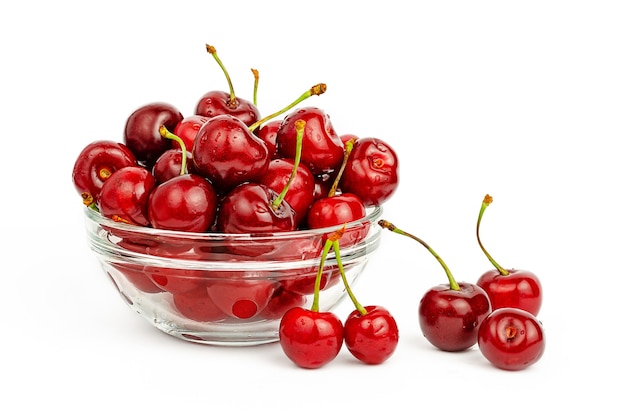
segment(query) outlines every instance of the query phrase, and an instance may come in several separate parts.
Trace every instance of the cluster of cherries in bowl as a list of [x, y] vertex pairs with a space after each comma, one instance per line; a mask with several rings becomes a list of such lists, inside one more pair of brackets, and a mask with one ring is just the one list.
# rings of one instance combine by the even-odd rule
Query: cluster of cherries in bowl
[[[258, 257], [271, 262], [273, 275], [298, 292], [311, 293], [314, 281], [324, 288], [332, 283], [304, 277], [296, 269], [279, 267], [296, 259], [303, 263], [319, 257], [324, 242], [292, 235], [326, 229], [324, 237], [343, 225], [347, 227], [340, 246], [347, 249], [360, 243], [371, 233], [367, 218], [394, 194], [398, 185], [398, 158], [393, 148], [382, 139], [338, 134], [325, 111], [315, 106], [295, 107], [307, 98], [325, 93], [326, 84], [315, 85], [278, 112], [262, 117], [255, 103], [235, 95], [230, 79], [214, 48], [207, 45], [207, 49], [225, 71], [230, 91], [213, 90], [199, 97], [193, 114], [185, 116], [174, 105], [164, 102], [153, 102], [139, 107], [127, 117], [122, 140], [97, 140], [84, 147], [76, 159], [72, 174], [73, 184], [88, 209], [88, 218], [106, 230], [105, 241], [116, 240], [111, 250], [120, 256], [106, 263], [109, 276], [119, 271], [140, 291], [148, 294], [166, 292], [174, 295], [173, 304], [184, 317], [205, 322], [210, 316], [194, 311], [190, 303], [198, 304], [198, 280], [208, 273], [214, 278], [245, 277], [245, 289], [265, 299], [217, 305], [231, 320], [257, 322], [263, 317], [280, 318], [286, 304], [271, 302], [275, 297], [281, 303], [287, 295], [275, 296], [279, 289], [264, 289], [264, 283], [254, 283], [263, 276], [248, 277], [251, 272], [219, 271], [219, 265], [237, 262], [246, 270]], [[183, 269], [154, 265], [150, 259], [145, 263], [129, 263], [126, 257], [136, 254], [164, 262], [183, 259], [192, 264]], [[228, 293], [217, 284], [210, 290], [210, 299], [220, 303], [233, 296], [233, 283]], [[220, 241], [197, 242], [203, 234], [220, 236]], [[218, 270], [198, 271], [201, 261]], [[292, 234], [282, 241], [280, 234]], [[206, 289], [201, 290], [206, 303]]]

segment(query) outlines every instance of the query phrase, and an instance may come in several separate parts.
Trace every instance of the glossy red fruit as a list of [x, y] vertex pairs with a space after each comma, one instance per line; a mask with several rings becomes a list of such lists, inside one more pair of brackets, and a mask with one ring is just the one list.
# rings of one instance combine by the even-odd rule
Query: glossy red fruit
[[331, 172], [339, 167], [343, 161], [344, 151], [344, 145], [334, 128], [328, 115], [320, 109], [315, 107], [305, 107], [291, 113], [285, 117], [277, 133], [276, 142], [279, 155], [286, 158], [295, 158], [296, 148], [296, 131], [295, 122], [301, 119], [306, 122], [302, 143], [301, 162], [306, 165], [313, 174], [319, 174]]
[[[187, 151], [191, 152], [195, 139], [200, 128], [209, 118], [204, 116], [194, 114], [183, 118], [176, 126], [172, 132], [182, 140], [185, 146]], [[181, 149], [180, 145], [176, 140], [172, 140], [172, 149]]]
[[241, 120], [245, 125], [250, 126], [261, 118], [258, 108], [251, 102], [241, 98], [237, 98], [233, 101], [230, 94], [225, 91], [216, 90], [205, 93], [199, 100], [196, 106], [195, 114], [209, 118], [226, 114], [233, 116]]
[[[329, 197], [324, 197], [315, 201], [310, 208], [307, 217], [307, 223], [309, 228], [314, 229], [319, 229], [328, 227], [339, 226], [364, 218], [367, 214], [365, 206], [358, 196], [350, 193], [343, 193]], [[363, 225], [354, 227], [346, 230], [339, 242], [342, 248], [354, 245], [365, 238], [369, 230], [369, 223], [365, 222]]]
[[486, 291], [490, 298], [491, 303], [494, 310], [499, 308], [510, 307], [523, 309], [535, 315], [539, 314], [543, 299], [543, 291], [541, 283], [537, 275], [530, 271], [518, 269], [506, 269], [499, 265], [487, 251], [482, 242], [480, 236], [480, 226], [483, 215], [486, 209], [494, 199], [488, 194], [483, 199], [476, 226], [476, 236], [479, 246], [494, 268], [482, 274], [478, 279], [477, 284]]
[[399, 333], [397, 324], [395, 320], [388, 310], [380, 306], [365, 306], [366, 314], [363, 314], [356, 309], [350, 313], [344, 324], [344, 341], [348, 350], [359, 360], [367, 364], [380, 364], [388, 359], [394, 352], [397, 347], [399, 339]]
[[182, 113], [174, 106], [168, 103], [162, 102], [154, 102], [142, 106], [137, 109], [128, 117], [124, 130], [123, 141], [133, 153], [139, 162], [145, 166], [151, 168], [153, 164], [164, 151], [171, 148], [171, 143], [169, 139], [163, 138], [160, 132], [160, 127], [165, 126], [169, 131], [173, 131], [178, 123], [183, 119]]
[[156, 187], [150, 195], [148, 205], [148, 215], [152, 227], [160, 229], [202, 233], [207, 231], [212, 227], [217, 213], [218, 201], [216, 192], [212, 186], [206, 179], [194, 174], [184, 174], [172, 178]]
[[343, 193], [329, 197], [325, 197], [314, 202], [309, 211], [307, 221], [310, 228], [315, 229], [335, 226], [344, 224], [365, 217], [366, 213], [366, 209], [361, 199], [356, 195], [349, 193]]
[[[314, 201], [315, 181], [314, 177], [308, 168], [304, 164], [299, 164], [296, 170], [297, 172], [291, 183], [285, 196], [285, 200], [294, 210], [297, 224], [304, 223], [309, 209]], [[279, 194], [288, 183], [294, 167], [294, 159], [277, 158], [270, 161], [267, 171], [259, 181]]]
[[398, 234], [406, 236], [418, 242], [430, 252], [438, 261], [447, 275], [448, 283], [435, 286], [427, 291], [422, 297], [419, 303], [418, 311], [420, 327], [425, 338], [434, 346], [445, 351], [461, 351], [469, 348], [477, 343], [477, 334], [480, 324], [491, 311], [491, 305], [488, 297], [484, 290], [472, 283], [458, 283], [441, 257], [423, 240], [398, 228], [393, 224], [385, 220], [379, 220], [378, 224], [382, 227]]
[[245, 182], [256, 182], [266, 173], [269, 163], [268, 151], [263, 141], [252, 133], [242, 121], [230, 115], [219, 115], [208, 120], [200, 129], [194, 143], [192, 154], [194, 169], [197, 173], [209, 179], [220, 193], [225, 193]]
[[[170, 179], [181, 175], [183, 155], [181, 149], [168, 149], [155, 162], [151, 170], [156, 180], [157, 184], [160, 184]], [[186, 167], [184, 173], [190, 172], [188, 166], [191, 165], [191, 153], [187, 151], [186, 160]]]
[[425, 293], [420, 302], [418, 311], [420, 327], [425, 338], [433, 345], [441, 350], [455, 352], [467, 349], [476, 344], [479, 326], [491, 311], [490, 303], [487, 294], [479, 287], [470, 283], [459, 283], [460, 290], [451, 289], [449, 284], [441, 284], [430, 289]]
[[264, 279], [243, 279], [235, 280], [231, 277], [230, 280], [218, 281], [211, 281], [207, 287], [207, 292], [215, 304], [227, 315], [239, 319], [250, 319], [256, 316], [263, 311], [270, 301], [279, 285], [275, 281]]
[[307, 300], [303, 294], [291, 291], [280, 285], [275, 291], [265, 308], [261, 311], [260, 316], [267, 319], [279, 319], [290, 309], [296, 307], [303, 307]]
[[477, 285], [484, 289], [490, 299], [493, 309], [513, 307], [525, 310], [537, 316], [542, 304], [542, 287], [538, 277], [530, 271], [518, 269], [507, 269], [507, 275], [503, 275], [496, 269], [492, 269], [481, 275], [477, 281]]
[[282, 120], [279, 119], [275, 120], [269, 121], [261, 126], [255, 133], [266, 145], [268, 149], [270, 159], [280, 158], [277, 148], [276, 139], [277, 133], [279, 128], [282, 123]]
[[150, 266], [146, 266], [144, 270], [153, 282], [163, 290], [172, 293], [182, 293], [200, 289], [206, 286], [206, 272], [201, 270], [194, 269], [174, 268], [169, 268]]
[[279, 342], [283, 351], [288, 358], [299, 367], [312, 369], [319, 368], [334, 360], [341, 350], [344, 335], [342, 322], [334, 313], [315, 311], [299, 307], [295, 307], [287, 311], [281, 319], [279, 327]]
[[343, 192], [353, 193], [360, 197], [366, 207], [380, 205], [389, 199], [395, 192], [399, 184], [399, 166], [397, 154], [393, 148], [381, 139], [368, 137], [359, 139], [355, 141], [340, 182], [340, 186]]
[[114, 220], [142, 226], [149, 226], [150, 222], [148, 216], [148, 203], [149, 195], [156, 185], [155, 177], [146, 168], [139, 166], [131, 166], [122, 168], [114, 172], [104, 183], [100, 193], [98, 208], [103, 216]]
[[76, 190], [87, 203], [97, 203], [101, 189], [105, 181], [116, 171], [124, 167], [137, 165], [137, 161], [131, 150], [124, 144], [108, 140], [99, 140], [88, 144], [79, 154], [75, 161], [72, 173], [72, 179]]
[[206, 51], [212, 55], [223, 71], [229, 86], [229, 92], [216, 90], [205, 93], [199, 100], [196, 106], [195, 114], [209, 118], [225, 114], [231, 115], [239, 119], [248, 126], [251, 125], [261, 118], [258, 108], [251, 102], [236, 96], [230, 77], [225, 67], [217, 55], [215, 47], [207, 44]]
[[173, 303], [180, 314], [189, 319], [200, 322], [214, 322], [222, 320], [227, 317], [209, 296], [206, 287], [202, 286], [196, 289], [180, 293], [172, 293]]
[[288, 231], [296, 230], [295, 213], [291, 207], [286, 202], [282, 201], [276, 209], [272, 207], [273, 203], [278, 197], [277, 193], [265, 185], [252, 183], [244, 183], [235, 188], [222, 199], [216, 221], [216, 227], [219, 232], [226, 233], [248, 233], [255, 234]]
[[539, 361], [545, 350], [545, 339], [543, 325], [532, 313], [516, 308], [500, 308], [492, 312], [481, 324], [478, 334], [478, 346], [483, 356], [495, 366], [502, 369], [515, 371], [525, 369]]

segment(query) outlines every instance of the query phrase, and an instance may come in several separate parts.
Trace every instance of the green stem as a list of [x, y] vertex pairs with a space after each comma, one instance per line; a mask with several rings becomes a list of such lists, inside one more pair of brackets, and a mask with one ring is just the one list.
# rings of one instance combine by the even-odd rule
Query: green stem
[[313, 300], [311, 308], [312, 311], [317, 312], [319, 311], [319, 299], [321, 282], [321, 278], [323, 271], [326, 258], [332, 246], [333, 242], [330, 238], [326, 240], [323, 248], [317, 273], [314, 285], [314, 289]]
[[333, 247], [337, 263], [345, 289], [350, 298], [358, 312], [362, 315], [368, 314], [366, 310], [357, 300], [350, 287], [346, 277], [344, 268], [342, 262], [340, 252], [340, 245], [338, 240], [333, 242]]
[[350, 155], [354, 145], [355, 139], [349, 139], [345, 144], [345, 148], [343, 160], [337, 175], [330, 190], [329, 189], [328, 197], [333, 197], [335, 194], [346, 166]]
[[296, 134], [296, 151], [293, 168], [288, 181], [277, 198], [272, 202], [272, 207], [275, 211], [279, 207], [286, 195], [288, 191], [291, 184], [295, 178], [297, 174], [297, 170], [301, 159], [302, 145], [303, 135], [306, 121], [299, 119], [295, 121]]
[[326, 90], [326, 85], [322, 83], [315, 85], [308, 90], [290, 104], [284, 108], [257, 121], [248, 127], [250, 131], [256, 130], [260, 125], [277, 116], [286, 112], [303, 101], [310, 97], [315, 95], [319, 95], [323, 94]]
[[165, 126], [161, 125], [159, 131], [162, 137], [176, 141], [180, 145], [182, 153], [180, 176], [186, 174], [187, 170], [187, 153], [186, 146], [184, 142], [181, 138], [174, 134], [168, 131]]
[[425, 242], [421, 239], [415, 236], [397, 228], [396, 226], [389, 222], [385, 220], [381, 220], [377, 223], [382, 227], [385, 228], [395, 233], [403, 235], [413, 239], [421, 244], [436, 258], [443, 268], [448, 278], [451, 289], [456, 291], [460, 290], [460, 288], [449, 269], [445, 263], [437, 253]]
[[493, 199], [488, 193], [484, 198], [482, 203], [477, 222], [476, 229], [476, 235], [479, 245], [481, 249], [488, 259], [501, 275], [506, 276], [510, 273], [498, 264], [487, 251], [484, 247], [480, 239], [479, 230], [483, 215], [488, 206], [490, 205]]
[[215, 47], [210, 45], [206, 44], [206, 48], [207, 52], [211, 54], [214, 58], [224, 73], [228, 83], [230, 93], [230, 97], [228, 103], [229, 106], [233, 108], [237, 106], [237, 100], [232, 82], [230, 77], [225, 67], [218, 56]]
[[253, 103], [256, 107], [257, 105], [257, 95], [259, 80], [259, 74], [258, 70], [254, 69], [251, 69], [252, 72], [254, 76], [254, 80], [253, 97]]

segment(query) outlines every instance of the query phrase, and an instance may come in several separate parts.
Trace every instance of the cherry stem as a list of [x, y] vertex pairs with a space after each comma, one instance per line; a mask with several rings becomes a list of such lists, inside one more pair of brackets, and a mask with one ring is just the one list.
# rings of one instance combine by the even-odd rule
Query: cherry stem
[[335, 194], [346, 166], [354, 144], [355, 140], [354, 138], [349, 140], [345, 144], [345, 148], [343, 160], [337, 175], [328, 193], [328, 197], [333, 197]]
[[163, 125], [160, 125], [159, 131], [162, 137], [176, 141], [180, 145], [182, 153], [181, 164], [181, 168], [180, 175], [186, 174], [187, 170], [187, 153], [186, 146], [184, 142], [181, 138], [176, 135], [172, 133]]
[[253, 97], [253, 103], [256, 107], [257, 105], [257, 95], [259, 80], [259, 73], [257, 69], [252, 68], [251, 70], [254, 76], [254, 80]]
[[451, 290], [459, 291], [460, 287], [454, 278], [448, 267], [439, 255], [425, 242], [421, 239], [396, 227], [395, 225], [385, 220], [379, 220], [378, 223], [380, 226], [393, 232], [402, 235], [409, 237], [413, 239], [421, 244], [436, 258], [443, 268], [448, 278]]
[[315, 85], [301, 95], [289, 105], [282, 109], [259, 120], [249, 126], [249, 130], [252, 131], [256, 130], [260, 125], [277, 116], [286, 112], [303, 101], [312, 96], [324, 94], [326, 90], [326, 85], [322, 83]]
[[321, 284], [321, 278], [323, 271], [326, 258], [334, 242], [342, 237], [345, 227], [345, 226], [331, 234], [325, 242], [321, 255], [317, 273], [314, 286], [313, 303], [312, 301], [311, 311], [315, 312], [319, 312], [319, 299]]
[[207, 52], [211, 54], [221, 68], [224, 73], [227, 80], [230, 92], [230, 97], [228, 103], [231, 108], [235, 108], [237, 105], [237, 100], [232, 82], [230, 77], [225, 67], [218, 56], [215, 47], [210, 45], [206, 44], [206, 48]]
[[[333, 243], [333, 247], [335, 254], [335, 256], [342, 280], [347, 293], [358, 312], [362, 315], [366, 315], [367, 311], [357, 300], [348, 282], [342, 262], [341, 258], [339, 241], [335, 240]], [[345, 231], [345, 223], [343, 229]]]
[[272, 203], [272, 207], [275, 211], [278, 208], [284, 199], [288, 191], [291, 184], [295, 178], [297, 174], [297, 170], [301, 159], [302, 145], [304, 130], [306, 123], [303, 119], [299, 119], [295, 121], [296, 134], [296, 152], [294, 160], [294, 164], [289, 178], [286, 184], [279, 195]]
[[479, 231], [480, 226], [484, 212], [491, 203], [493, 199], [488, 193], [484, 198], [482, 203], [477, 222], [476, 229], [476, 236], [480, 247], [483, 252], [492, 264], [498, 271], [501, 275], [506, 276], [510, 273], [498, 264], [487, 251], [483, 245], [480, 238]]

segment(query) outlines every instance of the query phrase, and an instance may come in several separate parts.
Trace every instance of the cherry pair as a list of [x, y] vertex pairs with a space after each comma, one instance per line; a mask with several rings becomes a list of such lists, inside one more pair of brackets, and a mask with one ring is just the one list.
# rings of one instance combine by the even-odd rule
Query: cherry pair
[[[325, 242], [316, 279], [313, 300], [311, 308], [295, 307], [288, 310], [281, 319], [279, 327], [279, 342], [285, 355], [299, 367], [312, 369], [322, 367], [336, 358], [344, 343], [351, 354], [364, 363], [372, 365], [382, 363], [390, 357], [396, 349], [399, 339], [397, 322], [385, 307], [377, 306], [362, 306], [355, 297], [346, 278], [341, 259], [339, 240], [345, 231], [345, 227], [332, 233]], [[331, 248], [333, 248], [337, 265], [347, 292], [356, 308], [350, 313], [344, 323], [332, 311], [319, 311], [320, 282], [326, 258]]]

